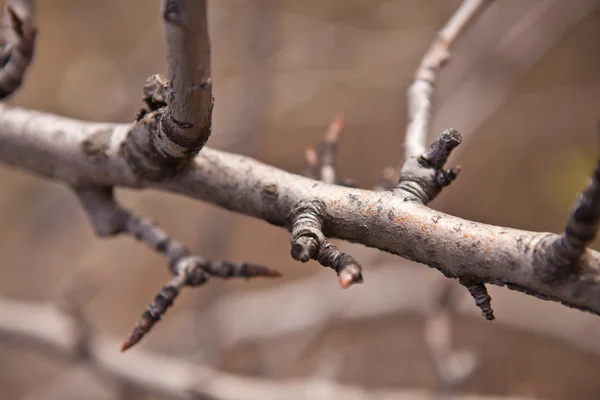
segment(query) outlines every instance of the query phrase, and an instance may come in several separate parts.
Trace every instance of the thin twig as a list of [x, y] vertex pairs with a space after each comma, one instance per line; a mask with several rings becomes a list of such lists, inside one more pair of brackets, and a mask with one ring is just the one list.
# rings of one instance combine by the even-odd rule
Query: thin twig
[[146, 244], [154, 250], [164, 255], [168, 262], [171, 273], [173, 277], [158, 293], [143, 314], [120, 349], [124, 351], [139, 342], [161, 318], [173, 303], [183, 286], [198, 286], [207, 282], [210, 276], [214, 276], [222, 278], [241, 277], [248, 279], [254, 277], [280, 277], [280, 273], [259, 265], [247, 263], [236, 263], [208, 260], [192, 255], [188, 249], [180, 242], [171, 238], [161, 229], [152, 222], [136, 216], [121, 208], [115, 200], [112, 187], [75, 187], [74, 189], [87, 212], [97, 234], [104, 237], [122, 233], [127, 234]]
[[332, 184], [339, 184], [344, 186], [355, 187], [354, 182], [350, 179], [338, 179], [336, 171], [336, 164], [340, 138], [344, 127], [344, 116], [340, 113], [334, 118], [324, 136], [323, 140], [320, 144], [317, 151], [312, 147], [307, 147], [305, 151], [305, 157], [307, 162], [307, 166], [303, 175], [322, 182]]
[[548, 245], [550, 251], [554, 253], [554, 271], [550, 271], [548, 279], [557, 280], [563, 279], [571, 274], [577, 274], [577, 268], [578, 260], [585, 254], [586, 248], [596, 237], [600, 221], [600, 163], [599, 161], [593, 172], [588, 185], [580, 195], [578, 200], [571, 213], [564, 232], [560, 237]]
[[429, 126], [433, 110], [434, 91], [440, 71], [450, 60], [450, 49], [456, 40], [493, 0], [464, 0], [458, 9], [439, 32], [424, 56], [415, 74], [414, 81], [407, 90], [408, 110], [408, 123], [406, 131], [404, 144], [405, 152], [405, 159], [415, 158], [425, 153], [429, 131]]

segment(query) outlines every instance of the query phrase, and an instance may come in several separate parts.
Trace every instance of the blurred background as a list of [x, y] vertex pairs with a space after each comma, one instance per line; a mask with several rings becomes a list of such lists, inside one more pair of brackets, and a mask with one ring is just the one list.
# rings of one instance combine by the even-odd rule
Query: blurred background
[[[497, 321], [486, 322], [464, 288], [426, 267], [356, 245], [339, 244], [365, 266], [365, 284], [342, 292], [332, 271], [312, 262], [303, 265], [290, 259], [288, 233], [265, 223], [186, 198], [158, 192], [119, 190], [117, 195], [127, 207], [156, 222], [202, 257], [262, 263], [284, 272], [280, 280], [212, 281], [203, 287], [184, 290], [169, 313], [133, 351], [151, 351], [239, 375], [274, 380], [319, 378], [368, 388], [425, 389], [444, 396], [447, 392], [546, 399], [595, 399], [600, 397], [600, 318], [502, 288], [489, 287]], [[318, 144], [335, 114], [344, 112], [345, 128], [340, 148], [338, 174], [355, 179], [359, 187], [374, 187], [385, 166], [401, 164], [405, 113], [405, 90], [430, 41], [459, 5], [460, 0], [219, 0], [209, 4], [215, 104], [212, 147], [248, 155], [297, 174], [305, 167], [304, 148]], [[600, 0], [501, 0], [492, 5], [458, 43], [438, 85], [432, 135], [453, 126], [466, 138], [450, 162], [463, 165], [460, 177], [431, 206], [466, 219], [530, 230], [559, 232], [598, 158], [600, 101]], [[82, 305], [89, 323], [97, 331], [123, 340], [156, 292], [170, 277], [163, 259], [131, 238], [97, 239], [75, 197], [64, 186], [0, 165], [0, 295], [19, 300], [54, 303], [73, 282], [91, 286]], [[167, 72], [159, 0], [56, 0], [38, 2], [36, 17], [39, 33], [36, 56], [21, 89], [10, 103], [86, 120], [130, 122], [141, 105], [141, 89], [147, 75]], [[139, 389], [126, 392], [81, 364], [0, 335], [0, 399], [159, 399], [165, 396]], [[117, 348], [108, 357], [122, 357]]]

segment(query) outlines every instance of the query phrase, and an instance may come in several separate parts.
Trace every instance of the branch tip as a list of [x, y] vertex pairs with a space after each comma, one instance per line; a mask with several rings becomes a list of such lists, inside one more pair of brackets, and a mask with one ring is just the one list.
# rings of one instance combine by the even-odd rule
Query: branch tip
[[344, 267], [340, 272], [338, 276], [340, 285], [344, 290], [355, 284], [363, 283], [362, 271], [360, 265], [356, 264], [349, 264]]
[[431, 144], [427, 152], [419, 157], [419, 162], [425, 167], [430, 167], [437, 170], [441, 169], [447, 161], [453, 149], [462, 143], [462, 137], [459, 132], [451, 128], [444, 131], [437, 140], [432, 143]]

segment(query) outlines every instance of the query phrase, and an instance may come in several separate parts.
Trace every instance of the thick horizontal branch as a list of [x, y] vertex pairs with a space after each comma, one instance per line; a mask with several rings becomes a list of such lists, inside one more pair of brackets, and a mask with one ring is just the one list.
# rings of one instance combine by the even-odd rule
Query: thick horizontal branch
[[[93, 335], [84, 342], [86, 349], [82, 351], [82, 343], [73, 318], [48, 304], [37, 304], [21, 302], [0, 298], [0, 335], [4, 338], [29, 342], [55, 354], [61, 355], [68, 359], [86, 364], [95, 371], [146, 392], [156, 393], [174, 399], [190, 399], [209, 398], [217, 400], [336, 400], [373, 400], [377, 399], [394, 400], [430, 399], [434, 394], [425, 390], [364, 389], [358, 386], [346, 385], [320, 379], [279, 381], [239, 376], [225, 373], [209, 367], [166, 356], [139, 350], [125, 354], [117, 353], [118, 341]], [[499, 397], [476, 395], [458, 395], [452, 398], [473, 400], [478, 399], [495, 399], [516, 400], [517, 397]]]
[[437, 268], [449, 277], [466, 278], [510, 287], [545, 299], [560, 301], [570, 306], [600, 314], [600, 253], [587, 249], [577, 261], [577, 272], [559, 281], [546, 279], [552, 256], [547, 247], [560, 237], [554, 234], [526, 231], [472, 222], [442, 213], [411, 201], [400, 192], [376, 192], [331, 185], [289, 173], [246, 157], [205, 148], [188, 168], [173, 177], [159, 181], [137, 180], [119, 150], [131, 126], [88, 123], [2, 105], [0, 109], [0, 161], [67, 183], [161, 189], [192, 197], [290, 229], [292, 212], [302, 202], [319, 201], [323, 206], [323, 234], [327, 237], [335, 237], [377, 248]]

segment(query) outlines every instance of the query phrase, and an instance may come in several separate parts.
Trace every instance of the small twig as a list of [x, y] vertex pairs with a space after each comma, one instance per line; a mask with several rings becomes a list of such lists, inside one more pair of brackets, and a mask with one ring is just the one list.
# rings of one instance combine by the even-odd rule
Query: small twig
[[336, 168], [336, 163], [339, 145], [339, 140], [343, 131], [344, 123], [344, 119], [343, 114], [339, 113], [333, 120], [324, 136], [323, 140], [320, 144], [317, 151], [312, 147], [307, 147], [305, 151], [305, 155], [307, 166], [303, 174], [308, 177], [319, 180], [325, 183], [334, 184], [339, 184], [345, 186], [354, 187], [354, 182], [349, 179], [337, 179]]
[[596, 237], [600, 221], [600, 160], [593, 172], [592, 176], [588, 185], [581, 193], [572, 211], [564, 231], [562, 235], [550, 242], [547, 246], [548, 250], [552, 253], [552, 258], [550, 263], [548, 263], [548, 280], [562, 279], [569, 275], [577, 272], [577, 265], [579, 260], [585, 252], [587, 247]]
[[460, 165], [444, 171], [443, 168], [453, 149], [457, 147], [461, 142], [462, 138], [459, 132], [453, 129], [448, 129], [442, 133], [438, 139], [431, 144], [427, 153], [422, 154], [418, 157], [413, 157], [406, 160], [402, 168], [400, 181], [397, 187], [398, 190], [402, 190], [414, 196], [415, 200], [423, 204], [427, 204], [437, 196], [444, 187], [449, 185], [458, 175], [460, 171]]
[[491, 0], [464, 0], [460, 6], [437, 35], [424, 56], [415, 74], [414, 81], [407, 90], [408, 110], [408, 124], [406, 130], [404, 143], [405, 151], [405, 160], [402, 167], [400, 183], [397, 187], [412, 194], [416, 201], [426, 204], [435, 198], [444, 186], [449, 185], [451, 181], [455, 179], [460, 170], [460, 166], [444, 171], [442, 169], [450, 153], [461, 141], [461, 135], [455, 130], [451, 129], [444, 132], [438, 140], [433, 143], [427, 152], [425, 146], [428, 141], [429, 127], [434, 107], [434, 90], [441, 70], [450, 60], [450, 48], [457, 39], [491, 2]]
[[28, 7], [22, 7], [21, 12], [25, 15], [20, 15], [12, 4], [8, 3], [4, 9], [4, 23], [1, 31], [0, 41], [4, 46], [0, 51], [0, 61], [1, 65], [0, 74], [0, 98], [5, 98], [12, 94], [21, 84], [25, 73], [33, 57], [35, 40], [37, 31], [33, 25], [31, 11]]
[[491, 297], [488, 293], [485, 284], [479, 280], [469, 278], [461, 277], [459, 279], [459, 283], [467, 288], [468, 291], [475, 301], [476, 305], [481, 309], [482, 313], [486, 320], [491, 321], [495, 319], [491, 305]]
[[247, 263], [234, 263], [208, 260], [190, 254], [189, 250], [181, 243], [171, 238], [157, 226], [151, 222], [131, 214], [120, 207], [114, 198], [112, 187], [81, 187], [75, 189], [83, 206], [86, 210], [96, 231], [99, 236], [110, 236], [122, 233], [130, 235], [165, 256], [169, 264], [170, 271], [173, 277], [158, 293], [143, 314], [124, 343], [121, 350], [126, 350], [141, 340], [146, 333], [159, 321], [173, 303], [183, 286], [198, 286], [207, 282], [210, 276], [214, 276], [222, 278], [239, 277], [248, 278], [261, 276], [266, 277], [279, 277], [281, 273], [259, 265]]
[[351, 256], [342, 252], [334, 245], [328, 242], [322, 232], [321, 207], [318, 202], [303, 202], [298, 205], [291, 218], [292, 223], [291, 236], [291, 254], [294, 259], [303, 262], [313, 259], [318, 261], [321, 265], [332, 268], [338, 275], [341, 288], [347, 288], [353, 284], [363, 282], [362, 272], [362, 268], [358, 262]]
[[450, 60], [450, 48], [456, 40], [487, 6], [491, 4], [491, 0], [465, 0], [437, 35], [424, 56], [415, 74], [414, 81], [407, 90], [408, 106], [408, 123], [406, 131], [404, 144], [405, 152], [405, 160], [418, 157], [425, 152], [425, 147], [428, 140], [429, 126], [434, 106], [433, 102], [435, 86], [437, 82], [440, 71]]

